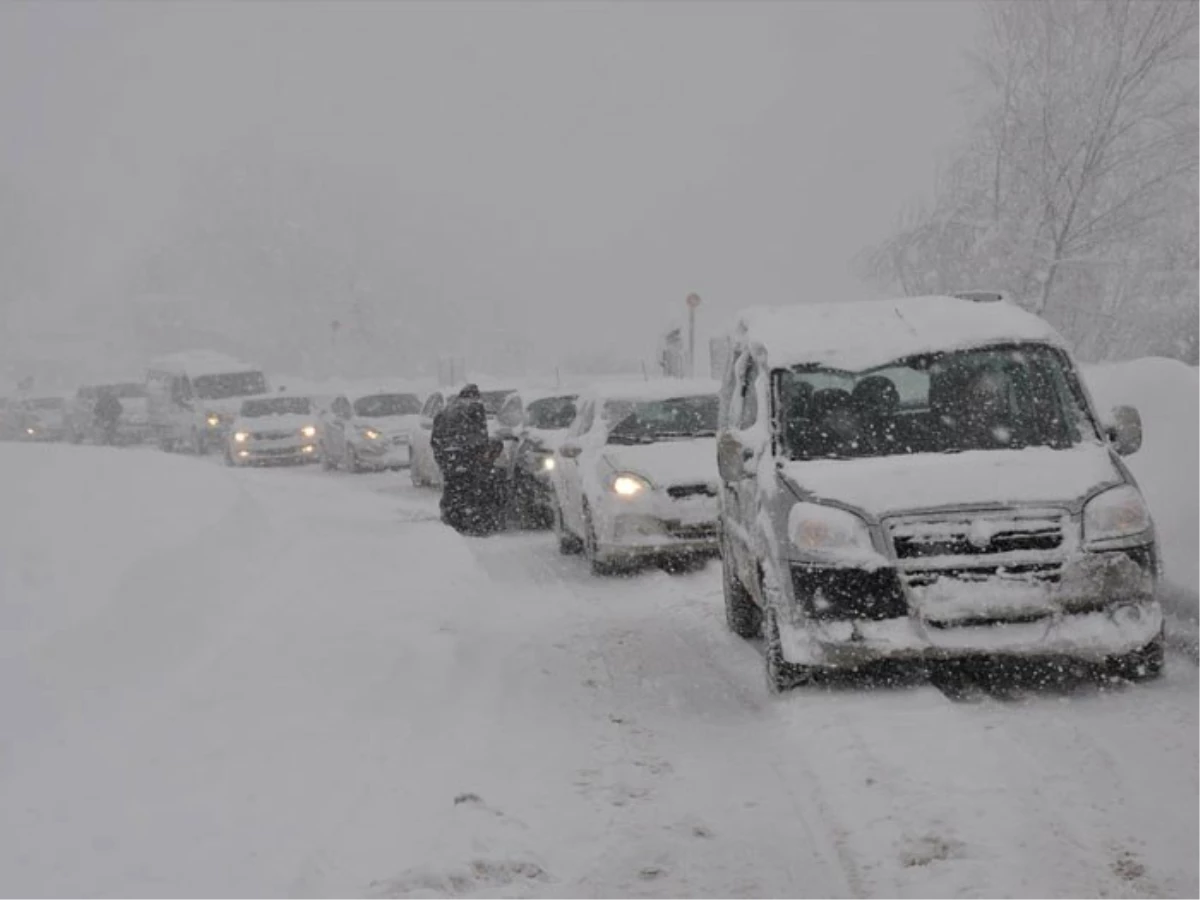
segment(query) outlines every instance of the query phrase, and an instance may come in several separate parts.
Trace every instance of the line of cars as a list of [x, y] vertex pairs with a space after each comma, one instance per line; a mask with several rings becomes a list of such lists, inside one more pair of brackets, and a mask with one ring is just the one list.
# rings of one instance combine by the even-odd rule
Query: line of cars
[[[1164, 617], [1156, 595], [1160, 566], [1153, 519], [1122, 457], [1139, 450], [1142, 434], [1137, 410], [1123, 406], [1099, 415], [1064, 341], [1047, 323], [997, 295], [977, 294], [798, 306], [743, 312], [728, 336], [721, 382], [667, 379], [600, 382], [580, 391], [484, 387], [489, 433], [505, 447], [495, 463], [507, 469], [516, 520], [527, 527], [551, 527], [561, 553], [582, 553], [595, 575], [611, 574], [646, 560], [687, 561], [720, 555], [727, 626], [739, 636], [764, 639], [767, 683], [776, 692], [826, 673], [894, 659], [936, 661], [999, 655], [1099, 663], [1128, 679], [1154, 678], [1164, 668]], [[165, 449], [222, 447], [230, 464], [318, 461], [350, 471], [408, 467], [415, 486], [441, 483], [429, 443], [434, 418], [454, 395], [372, 387], [328, 397], [269, 392], [262, 372], [207, 357], [152, 366], [146, 385], [149, 428]]]

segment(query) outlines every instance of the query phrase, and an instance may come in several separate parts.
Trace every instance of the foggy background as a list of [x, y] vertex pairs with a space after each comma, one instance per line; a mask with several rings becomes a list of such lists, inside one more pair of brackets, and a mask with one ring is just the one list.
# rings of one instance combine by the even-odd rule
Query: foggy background
[[965, 123], [961, 88], [979, 12], [974, 3], [561, 4], [473, 3], [87, 3], [0, 4], [0, 381], [35, 375], [41, 385], [140, 373], [149, 356], [200, 345], [240, 354], [274, 370], [313, 375], [432, 372], [439, 354], [465, 355], [472, 370], [516, 375], [565, 367], [592, 372], [652, 364], [658, 334], [680, 314], [688, 291], [702, 295], [701, 327], [712, 327], [741, 306], [876, 294], [850, 267], [855, 253], [892, 232], [899, 209], [931, 187], [940, 156]]

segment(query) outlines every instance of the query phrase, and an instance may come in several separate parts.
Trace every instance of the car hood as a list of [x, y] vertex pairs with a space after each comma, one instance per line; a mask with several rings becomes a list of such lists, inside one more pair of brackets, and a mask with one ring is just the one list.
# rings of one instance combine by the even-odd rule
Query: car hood
[[247, 418], [238, 418], [234, 423], [234, 429], [255, 432], [290, 430], [298, 430], [306, 425], [316, 425], [316, 417], [311, 415], [303, 415], [287, 414], [289, 415], [259, 416]]
[[782, 474], [802, 497], [848, 504], [875, 516], [904, 511], [959, 505], [1039, 503], [1076, 504], [1097, 487], [1125, 480], [1104, 445], [1086, 444], [1067, 449], [1032, 448], [1004, 451], [971, 451], [954, 454], [919, 454], [846, 460], [793, 461], [783, 464]]
[[644, 445], [606, 445], [601, 457], [616, 471], [627, 471], [645, 476], [655, 486], [702, 483], [716, 485], [718, 480], [715, 438], [706, 437], [687, 440], [676, 440]]
[[526, 440], [532, 445], [547, 450], [557, 450], [562, 444], [566, 434], [566, 429], [540, 429], [531, 427], [526, 430]]
[[361, 427], [369, 427], [387, 436], [408, 435], [418, 427], [420, 415], [407, 415], [405, 416], [375, 417], [358, 417], [354, 418], [354, 424]]

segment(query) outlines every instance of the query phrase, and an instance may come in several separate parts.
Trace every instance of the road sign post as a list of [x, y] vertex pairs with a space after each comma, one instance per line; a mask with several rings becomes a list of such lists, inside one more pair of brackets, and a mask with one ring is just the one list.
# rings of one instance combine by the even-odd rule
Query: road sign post
[[688, 367], [690, 376], [695, 378], [695, 315], [697, 307], [701, 304], [701, 299], [697, 293], [690, 293], [685, 300], [689, 311], [688, 326], [689, 331], [688, 340]]

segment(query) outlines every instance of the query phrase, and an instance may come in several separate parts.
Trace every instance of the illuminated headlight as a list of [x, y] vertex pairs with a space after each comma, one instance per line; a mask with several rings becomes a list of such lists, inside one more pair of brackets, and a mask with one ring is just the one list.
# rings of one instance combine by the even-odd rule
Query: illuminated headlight
[[36, 432], [35, 428], [29, 427], [25, 429], [28, 435], [34, 435]]
[[364, 438], [371, 440], [376, 440], [382, 436], [377, 430], [366, 428], [361, 431]]
[[315, 447], [312, 445], [305, 445], [301, 447], [301, 452], [305, 454], [311, 454], [315, 452]]
[[630, 473], [621, 473], [614, 476], [610, 482], [611, 489], [619, 496], [628, 498], [637, 496], [651, 489], [649, 482], [640, 476]]
[[874, 556], [875, 552], [869, 528], [861, 518], [847, 511], [824, 505], [801, 502], [794, 505], [790, 511], [788, 521], [788, 533], [793, 546], [806, 556], [819, 558], [824, 557], [842, 560], [849, 556]]
[[241, 458], [246, 458], [250, 455], [249, 451], [245, 450], [240, 450], [237, 455]]
[[300, 433], [303, 437], [310, 438], [315, 437], [317, 429], [314, 425], [306, 425], [300, 429]]
[[218, 427], [221, 421], [219, 416], [214, 413], [209, 413], [206, 419], [206, 421], [209, 427]]
[[554, 457], [549, 455], [546, 455], [541, 458], [537, 465], [538, 470], [542, 472], [552, 472], [556, 467], [556, 461]]
[[244, 431], [238, 431], [233, 435], [235, 442], [242, 443], [246, 442], [249, 437], [249, 433]]
[[1149, 511], [1140, 493], [1134, 486], [1126, 484], [1104, 491], [1087, 503], [1083, 512], [1083, 534], [1085, 545], [1089, 547], [1122, 539], [1138, 536], [1150, 531], [1152, 522]]

